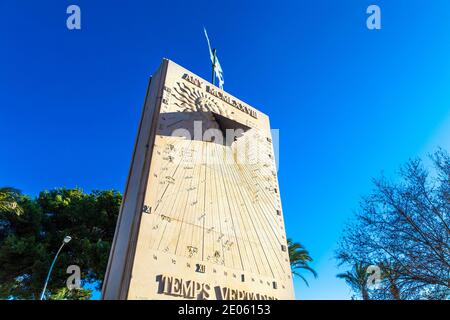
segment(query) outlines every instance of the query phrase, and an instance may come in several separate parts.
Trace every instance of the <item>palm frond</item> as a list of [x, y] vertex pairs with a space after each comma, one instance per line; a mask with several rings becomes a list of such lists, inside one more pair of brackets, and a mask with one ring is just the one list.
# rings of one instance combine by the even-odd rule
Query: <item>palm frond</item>
[[291, 239], [287, 239], [288, 249], [291, 267], [292, 273], [293, 275], [297, 276], [303, 280], [308, 287], [309, 284], [303, 275], [300, 274], [300, 270], [306, 270], [313, 274], [316, 279], [319, 274], [308, 264], [313, 261], [313, 260], [309, 253], [304, 246], [297, 242], [293, 242]]

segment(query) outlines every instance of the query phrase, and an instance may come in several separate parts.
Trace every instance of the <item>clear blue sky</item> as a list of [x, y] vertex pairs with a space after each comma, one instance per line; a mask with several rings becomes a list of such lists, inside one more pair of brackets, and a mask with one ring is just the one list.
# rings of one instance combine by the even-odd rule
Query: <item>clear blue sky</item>
[[[450, 148], [450, 2], [446, 0], [370, 0], [326, 1], [322, 0], [266, 1], [108, 1], [101, 0], [42, 1], [1, 0], [0, 5], [0, 134], [3, 138], [0, 159], [0, 184], [17, 187], [27, 194], [36, 195], [40, 190], [58, 187], [82, 187], [85, 191], [114, 188], [123, 191], [148, 78], [165, 56], [207, 79], [210, 75], [210, 64], [202, 26], [206, 26], [225, 73], [225, 89], [269, 115], [273, 128], [279, 128], [281, 137], [279, 179], [288, 235], [306, 246], [314, 257], [319, 279], [310, 279], [310, 289], [296, 280], [296, 294], [299, 299], [349, 298], [349, 289], [334, 275], [339, 272], [332, 258], [343, 224], [357, 207], [359, 197], [371, 191], [370, 179], [383, 171], [390, 176], [394, 176], [399, 165], [411, 157], [422, 156], [438, 145]], [[382, 9], [382, 31], [369, 31], [366, 27], [366, 8], [374, 2]], [[82, 13], [82, 30], [70, 32], [66, 27], [66, 7], [71, 4], [80, 5]]]

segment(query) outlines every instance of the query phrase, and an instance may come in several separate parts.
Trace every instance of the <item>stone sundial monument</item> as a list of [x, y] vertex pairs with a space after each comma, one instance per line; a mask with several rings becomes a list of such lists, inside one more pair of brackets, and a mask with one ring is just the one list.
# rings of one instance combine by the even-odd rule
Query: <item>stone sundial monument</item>
[[294, 299], [293, 287], [269, 121], [266, 115], [171, 61], [165, 59], [152, 77], [148, 88], [122, 205], [118, 219], [102, 292], [103, 299]]

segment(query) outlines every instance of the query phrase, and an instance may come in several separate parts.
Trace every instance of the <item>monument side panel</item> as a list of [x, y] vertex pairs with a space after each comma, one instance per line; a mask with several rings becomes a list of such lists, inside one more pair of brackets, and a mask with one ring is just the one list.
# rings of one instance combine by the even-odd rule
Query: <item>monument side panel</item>
[[137, 238], [143, 206], [143, 199], [148, 180], [148, 172], [151, 160], [156, 130], [156, 126], [161, 100], [162, 88], [166, 74], [168, 61], [164, 59], [159, 68], [151, 78], [148, 86], [135, 145], [122, 203], [119, 214], [102, 290], [102, 299], [110, 300], [121, 299], [126, 299], [128, 293], [129, 285], [134, 258]]

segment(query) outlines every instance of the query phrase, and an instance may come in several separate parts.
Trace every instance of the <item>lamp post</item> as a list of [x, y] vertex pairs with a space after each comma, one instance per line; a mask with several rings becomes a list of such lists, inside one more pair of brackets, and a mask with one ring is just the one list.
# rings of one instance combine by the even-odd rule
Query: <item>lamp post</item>
[[46, 290], [49, 279], [53, 268], [58, 256], [64, 245], [70, 242], [72, 238], [69, 236], [65, 236], [61, 245], [54, 258], [49, 270], [45, 283], [40, 299], [41, 300], [45, 299], [44, 298], [44, 295]]

